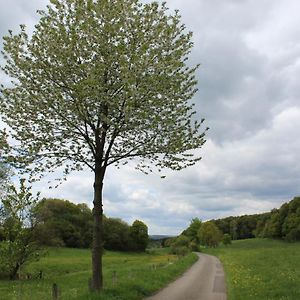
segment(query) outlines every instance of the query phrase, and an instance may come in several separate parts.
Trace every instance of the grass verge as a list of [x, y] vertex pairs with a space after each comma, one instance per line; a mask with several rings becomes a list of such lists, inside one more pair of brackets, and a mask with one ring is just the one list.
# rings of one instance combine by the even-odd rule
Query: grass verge
[[300, 299], [300, 243], [294, 243], [292, 244], [280, 241], [265, 239], [249, 239], [232, 242], [234, 243], [228, 247], [223, 246], [212, 249], [203, 249], [203, 252], [217, 256], [222, 262], [224, 266], [226, 277], [229, 300], [295, 300]]
[[[52, 300], [51, 289], [53, 282], [57, 284], [60, 290], [61, 295], [60, 300], [76, 299], [89, 300], [135, 300], [142, 299], [158, 290], [179, 276], [198, 259], [195, 254], [190, 254], [179, 260], [176, 256], [168, 254], [164, 249], [153, 251], [149, 253], [129, 253], [107, 252], [104, 256], [104, 291], [100, 296], [89, 293], [88, 288], [88, 280], [91, 276], [91, 255], [89, 250], [75, 249], [59, 248], [49, 250], [49, 254], [38, 262], [33, 263], [23, 269], [21, 273], [25, 274], [29, 273], [35, 278], [41, 269], [43, 272], [43, 279], [25, 279], [17, 281], [0, 281], [0, 299], [11, 300]], [[115, 272], [116, 276], [112, 276]]]

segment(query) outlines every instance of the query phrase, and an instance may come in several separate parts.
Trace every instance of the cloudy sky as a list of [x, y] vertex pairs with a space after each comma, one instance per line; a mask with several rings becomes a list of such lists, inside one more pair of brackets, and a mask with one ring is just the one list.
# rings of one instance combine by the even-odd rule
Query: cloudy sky
[[[149, 226], [150, 234], [178, 234], [187, 226], [193, 217], [198, 217], [204, 220], [235, 215], [264, 212], [276, 207], [300, 194], [300, 1], [296, 0], [209, 0], [166, 0], [171, 10], [180, 9], [183, 21], [194, 34], [195, 44], [191, 58], [192, 63], [202, 63], [198, 73], [199, 89], [195, 101], [199, 117], [205, 117], [206, 125], [210, 127], [205, 146], [199, 151], [204, 159], [196, 165], [181, 172], [164, 172], [168, 176], [162, 180], [157, 173], [147, 177], [130, 166], [125, 167], [120, 170], [110, 169], [106, 177], [104, 194], [105, 200], [104, 207], [106, 215], [113, 217], [119, 217], [130, 223], [135, 219], [141, 219]], [[47, 0], [0, 0], [0, 35], [7, 33], [8, 29], [18, 30], [18, 24], [25, 23], [31, 31], [37, 20], [36, 9], [42, 8], [47, 4]], [[35, 188], [41, 190], [44, 196], [64, 198], [77, 203], [85, 202], [91, 205], [93, 176], [90, 172], [73, 173], [65, 183], [55, 190], [48, 190], [44, 181]], [[3, 73], [0, 77], [1, 82], [6, 82]]]

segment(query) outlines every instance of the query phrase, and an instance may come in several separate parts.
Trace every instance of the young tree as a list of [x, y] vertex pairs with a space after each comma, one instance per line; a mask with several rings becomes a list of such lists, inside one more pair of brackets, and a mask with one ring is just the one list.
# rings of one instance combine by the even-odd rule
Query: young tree
[[0, 268], [2, 272], [8, 275], [10, 279], [16, 279], [19, 271], [22, 266], [30, 261], [38, 259], [41, 255], [40, 248], [34, 237], [35, 237], [34, 230], [37, 224], [35, 219], [33, 216], [33, 209], [38, 200], [38, 194], [35, 198], [31, 192], [31, 188], [26, 186], [23, 178], [20, 182], [20, 190], [16, 189], [13, 185], [9, 186], [7, 194], [5, 198], [1, 199], [2, 204], [0, 207], [0, 226], [3, 230], [4, 238], [0, 246]]
[[210, 247], [217, 247], [222, 239], [222, 234], [221, 232], [215, 224], [215, 223], [210, 221], [208, 222], [203, 223], [198, 233], [200, 242], [203, 245]]
[[204, 122], [193, 121], [194, 110], [189, 101], [196, 92], [195, 72], [198, 66], [187, 66], [187, 59], [193, 45], [191, 40], [192, 34], [186, 30], [177, 11], [172, 15], [164, 5], [156, 2], [145, 4], [138, 0], [52, 0], [46, 11], [40, 11], [41, 17], [32, 36], [28, 36], [23, 24], [19, 34], [14, 35], [11, 31], [4, 39], [4, 56], [7, 61], [3, 71], [15, 81], [13, 87], [2, 88], [0, 111], [5, 122], [12, 128], [13, 137], [20, 142], [15, 148], [18, 155], [18, 166], [23, 167], [34, 175], [54, 170], [61, 166], [65, 167], [64, 176], [73, 170], [80, 170], [87, 166], [94, 172], [93, 245], [92, 255], [93, 285], [94, 290], [102, 290], [102, 255], [103, 239], [102, 218], [103, 214], [102, 199], [103, 182], [107, 168], [112, 165], [125, 164], [130, 160], [136, 159], [136, 168], [147, 173], [154, 165], [160, 170], [166, 167], [177, 171], [193, 164], [201, 159], [190, 151], [199, 148], [204, 144], [205, 130], [201, 130], [200, 125]]
[[145, 251], [149, 241], [148, 230], [148, 228], [146, 224], [141, 221], [137, 220], [135, 220], [129, 229], [130, 246], [131, 250], [138, 251]]

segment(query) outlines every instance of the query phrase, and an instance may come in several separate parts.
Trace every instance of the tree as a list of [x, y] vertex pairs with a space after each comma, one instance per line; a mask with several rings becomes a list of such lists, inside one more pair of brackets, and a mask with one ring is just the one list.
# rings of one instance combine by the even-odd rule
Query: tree
[[36, 229], [36, 237], [42, 244], [50, 246], [62, 246], [80, 248], [85, 248], [90, 247], [92, 240], [91, 223], [92, 225], [92, 213], [86, 204], [79, 204], [77, 205], [66, 200], [56, 199], [44, 199], [38, 203], [34, 211], [35, 216], [39, 222], [39, 224]]
[[104, 245], [105, 249], [110, 250], [116, 250], [120, 251], [129, 250], [130, 242], [129, 243], [130, 237], [129, 239], [130, 231], [130, 226], [126, 223], [120, 219], [114, 218], [104, 218], [103, 226], [104, 228]]
[[277, 209], [273, 209], [271, 212], [271, 216], [269, 220], [266, 223], [264, 231], [264, 236], [270, 238], [280, 238], [282, 234], [281, 235], [282, 224], [280, 224], [279, 219], [279, 210]]
[[300, 197], [295, 197], [294, 199], [287, 204], [287, 203], [283, 204], [279, 209], [279, 213], [281, 217], [282, 225], [282, 238], [290, 242], [299, 241], [300, 239]]
[[201, 244], [210, 247], [214, 247], [218, 246], [218, 245], [222, 239], [222, 233], [214, 223], [210, 221], [211, 222], [207, 222], [203, 223], [199, 231], [199, 239]]
[[34, 207], [38, 200], [38, 194], [36, 197], [32, 195], [30, 187], [26, 187], [24, 179], [20, 180], [20, 189], [15, 188], [13, 185], [9, 186], [7, 194], [3, 200], [0, 209], [0, 227], [3, 227], [4, 239], [0, 245], [0, 267], [2, 275], [8, 274], [10, 279], [16, 279], [19, 271], [22, 266], [30, 261], [39, 259], [41, 252], [40, 253], [41, 248], [34, 238], [34, 231], [37, 223], [32, 213]]
[[193, 218], [190, 223], [189, 227], [185, 230], [184, 230], [182, 234], [190, 238], [190, 240], [196, 242], [194, 243], [199, 244], [198, 232], [199, 232], [202, 223], [201, 220], [198, 218]]
[[14, 163], [37, 179], [45, 173], [64, 166], [63, 178], [73, 170], [80, 170], [87, 166], [94, 174], [92, 276], [92, 285], [94, 290], [102, 290], [103, 209], [102, 200], [103, 182], [108, 166], [124, 164], [135, 158], [136, 168], [147, 173], [155, 166], [159, 171], [163, 168], [178, 170], [194, 164], [201, 159], [190, 150], [199, 148], [204, 144], [205, 131], [200, 128], [204, 120], [195, 121], [193, 106], [189, 101], [196, 92], [195, 72], [198, 66], [187, 66], [187, 59], [193, 45], [191, 40], [192, 34], [186, 30], [177, 11], [172, 15], [164, 5], [156, 2], [144, 4], [137, 0], [52, 0], [46, 11], [40, 11], [41, 18], [31, 38], [27, 35], [25, 26], [21, 25], [20, 33], [15, 35], [10, 31], [8, 36], [4, 37], [5, 73], [13, 79], [14, 83], [13, 87], [2, 87], [0, 111], [6, 124], [12, 129], [12, 137], [20, 142], [13, 148], [18, 159]]
[[134, 251], [145, 251], [148, 243], [149, 242], [148, 229], [147, 225], [141, 221], [137, 220], [135, 220], [129, 230], [130, 244], [130, 249]]

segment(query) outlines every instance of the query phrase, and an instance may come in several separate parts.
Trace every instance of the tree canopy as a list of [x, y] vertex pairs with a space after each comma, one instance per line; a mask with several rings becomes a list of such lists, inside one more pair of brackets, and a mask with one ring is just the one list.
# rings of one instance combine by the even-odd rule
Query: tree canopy
[[149, 240], [148, 233], [148, 228], [146, 224], [139, 220], [135, 220], [130, 228], [129, 233], [131, 244], [132, 249], [130, 250], [139, 251], [145, 251], [146, 248]]
[[75, 204], [67, 200], [55, 199], [43, 199], [34, 207], [34, 215], [39, 224], [36, 229], [36, 238], [41, 244], [51, 246], [62, 246], [78, 248], [87, 248], [91, 246], [92, 238], [92, 212], [86, 204]]
[[64, 165], [66, 174], [73, 169], [81, 169], [85, 165], [95, 171], [95, 158], [99, 158], [100, 166], [106, 166], [136, 157], [140, 159], [137, 167], [147, 171], [147, 163], [154, 163], [158, 168], [167, 167], [174, 169], [179, 169], [193, 163], [200, 158], [185, 152], [201, 147], [204, 142], [204, 133], [199, 131], [201, 122], [192, 122], [191, 116], [195, 113], [188, 101], [196, 93], [195, 67], [190, 67], [185, 63], [192, 46], [191, 33], [185, 31], [185, 26], [180, 24], [180, 17], [178, 13], [171, 15], [165, 6], [156, 3], [142, 4], [135, 0], [104, 1], [74, 0], [52, 0], [46, 12], [40, 11], [41, 18], [32, 36], [27, 36], [26, 27], [22, 24], [20, 33], [15, 35], [11, 31], [4, 39], [4, 56], [7, 62], [3, 69], [14, 81], [13, 87], [2, 87], [1, 112], [6, 123], [13, 131], [13, 137], [21, 143], [17, 147], [20, 166], [35, 163], [35, 168], [27, 169], [33, 172], [49, 171]]
[[[92, 228], [93, 218], [91, 209], [85, 203], [75, 204], [67, 200], [50, 198], [48, 199], [44, 198], [34, 207], [33, 214], [38, 223], [35, 229], [35, 238], [40, 244], [48, 246], [62, 246], [76, 248], [89, 248], [92, 243]], [[142, 222], [136, 220], [131, 226], [119, 218], [112, 218], [105, 216], [103, 218], [103, 234], [104, 248], [108, 250], [123, 251], [145, 251], [148, 241], [148, 230], [146, 225]], [[1, 239], [1, 226], [0, 228], [0, 241]]]

